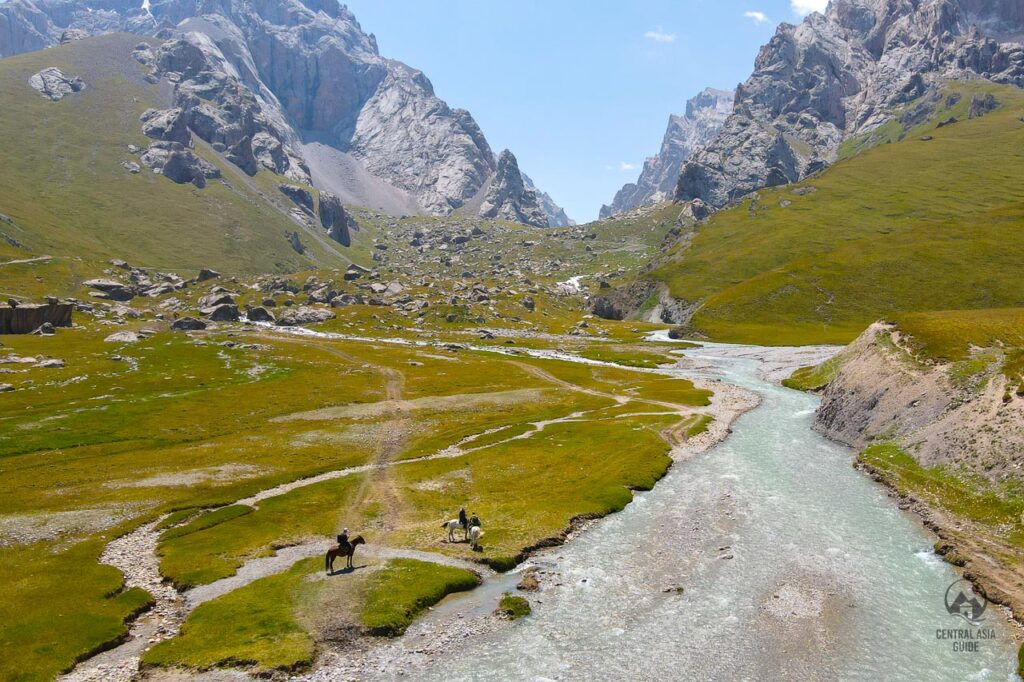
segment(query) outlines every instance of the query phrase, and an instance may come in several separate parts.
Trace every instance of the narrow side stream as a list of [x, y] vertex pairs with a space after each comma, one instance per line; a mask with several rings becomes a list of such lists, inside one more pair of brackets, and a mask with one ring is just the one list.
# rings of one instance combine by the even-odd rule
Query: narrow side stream
[[760, 394], [763, 404], [736, 421], [732, 436], [709, 452], [674, 467], [653, 491], [637, 495], [634, 503], [548, 555], [559, 573], [534, 599], [534, 615], [512, 626], [469, 638], [464, 648], [415, 671], [416, 679], [449, 680], [515, 679], [528, 680], [696, 679], [1015, 680], [1012, 632], [1000, 613], [990, 605], [983, 624], [993, 637], [977, 642], [978, 651], [956, 651], [953, 640], [937, 638], [938, 631], [971, 627], [946, 611], [945, 593], [958, 576], [931, 552], [932, 541], [916, 521], [894, 506], [882, 489], [851, 467], [853, 452], [815, 434], [810, 428], [818, 399], [761, 381], [756, 360], [736, 357], [735, 348], [710, 345], [686, 354], [711, 365], [711, 375]]

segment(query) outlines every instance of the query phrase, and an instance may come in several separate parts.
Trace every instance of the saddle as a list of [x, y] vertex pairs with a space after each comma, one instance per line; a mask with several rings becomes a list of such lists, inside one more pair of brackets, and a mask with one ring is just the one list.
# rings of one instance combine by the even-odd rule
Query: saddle
[[342, 554], [347, 554], [351, 552], [352, 547], [350, 543], [346, 543], [343, 545], [339, 544], [335, 544], [330, 547], [330, 551], [336, 552]]

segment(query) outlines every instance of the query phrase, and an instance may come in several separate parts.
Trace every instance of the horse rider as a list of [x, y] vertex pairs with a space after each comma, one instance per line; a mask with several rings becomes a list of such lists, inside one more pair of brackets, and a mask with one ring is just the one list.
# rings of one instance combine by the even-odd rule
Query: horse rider
[[340, 549], [347, 553], [350, 548], [349, 537], [349, 530], [347, 527], [343, 529], [342, 533], [337, 536], [337, 543]]
[[474, 512], [469, 519], [469, 526], [466, 528], [470, 528], [474, 526], [480, 527], [481, 523], [479, 518]]
[[468, 530], [469, 527], [467, 519], [467, 515], [464, 507], [461, 507], [459, 513], [459, 522], [463, 529]]

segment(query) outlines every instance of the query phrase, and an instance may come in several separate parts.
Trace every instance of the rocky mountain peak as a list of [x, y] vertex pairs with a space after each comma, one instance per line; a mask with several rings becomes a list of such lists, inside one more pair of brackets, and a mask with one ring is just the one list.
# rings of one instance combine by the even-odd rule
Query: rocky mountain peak
[[799, 25], [781, 24], [773, 37], [759, 52], [752, 75], [737, 89], [734, 107], [717, 136], [684, 163], [679, 178], [675, 197], [684, 200], [700, 198], [717, 208], [761, 187], [793, 182], [818, 171], [835, 161], [840, 145], [850, 137], [871, 131], [887, 122], [899, 106], [937, 90], [945, 80], [983, 78], [1002, 83], [1024, 85], [1024, 48], [1017, 42], [1024, 31], [1024, 11], [1019, 4], [994, 0], [832, 0], [825, 14], [811, 13]]
[[527, 186], [519, 167], [516, 157], [506, 148], [497, 159], [495, 175], [488, 189], [480, 210], [480, 216], [488, 218], [498, 218], [546, 228], [549, 224], [547, 215], [540, 206], [536, 192]]
[[600, 213], [601, 219], [648, 204], [666, 200], [672, 198], [683, 162], [696, 150], [711, 140], [732, 110], [734, 92], [708, 87], [687, 101], [684, 115], [670, 115], [666, 131], [658, 154], [646, 159], [638, 180], [634, 183], [628, 183], [621, 188], [610, 205], [602, 206]]

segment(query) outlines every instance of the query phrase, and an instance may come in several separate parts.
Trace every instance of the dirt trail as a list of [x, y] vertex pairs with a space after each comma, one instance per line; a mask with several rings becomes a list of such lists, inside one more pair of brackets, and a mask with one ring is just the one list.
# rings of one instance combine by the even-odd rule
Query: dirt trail
[[[136, 676], [141, 656], [152, 644], [174, 636], [190, 611], [200, 604], [243, 587], [260, 578], [285, 571], [301, 559], [322, 554], [329, 545], [329, 540], [317, 539], [280, 549], [272, 556], [251, 559], [238, 569], [235, 575], [180, 593], [160, 575], [157, 548], [162, 530], [157, 529], [164, 516], [110, 542], [99, 559], [124, 573], [126, 586], [146, 589], [154, 597], [155, 606], [132, 624], [126, 641], [119, 646], [83, 661], [70, 673], [61, 678], [62, 682], [127, 682]], [[561, 417], [528, 423], [532, 428], [520, 434], [472, 448], [473, 441], [508, 428], [503, 426], [471, 435], [433, 454], [402, 460], [393, 459], [404, 448], [410, 413], [403, 402], [404, 374], [394, 368], [375, 364], [307, 338], [283, 338], [274, 334], [273, 339], [320, 349], [348, 362], [370, 368], [384, 377], [384, 395], [390, 421], [383, 430], [372, 462], [332, 471], [271, 487], [232, 503], [257, 508], [261, 501], [328, 480], [359, 474], [369, 474], [348, 506], [350, 515], [364, 501], [375, 498], [386, 511], [378, 525], [385, 533], [399, 526], [401, 498], [389, 473], [390, 467], [437, 459], [453, 458], [513, 441], [532, 437], [552, 424], [587, 421], [586, 416], [603, 408], [575, 412]], [[560, 379], [542, 369], [517, 361], [508, 361], [538, 378], [572, 391], [610, 399], [621, 405], [634, 401], [666, 407], [672, 414], [686, 417], [701, 413], [688, 406], [598, 391]], [[485, 576], [494, 574], [487, 566], [435, 553], [375, 545], [360, 547], [359, 553], [381, 559], [409, 558], [468, 569]], [[710, 441], [725, 434], [723, 429], [714, 429], [700, 440]]]

